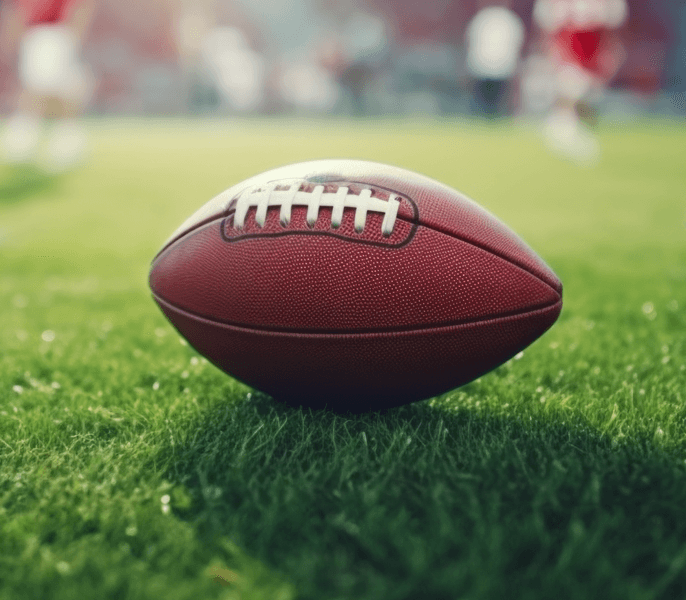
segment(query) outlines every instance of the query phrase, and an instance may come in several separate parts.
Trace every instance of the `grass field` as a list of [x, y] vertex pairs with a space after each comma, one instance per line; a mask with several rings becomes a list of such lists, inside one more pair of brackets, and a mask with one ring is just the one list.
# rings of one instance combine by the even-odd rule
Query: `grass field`
[[[686, 128], [659, 121], [600, 131], [605, 157], [596, 169], [583, 169], [548, 155], [533, 131], [461, 123], [409, 122], [281, 122], [204, 123], [131, 121], [92, 123], [94, 154], [88, 167], [53, 180], [0, 166], [0, 598], [255, 599], [682, 599], [686, 590]], [[322, 157], [357, 157], [395, 164], [432, 176], [462, 190], [507, 222], [551, 265], [565, 284], [565, 307], [557, 325], [522, 355], [477, 381], [437, 399], [380, 414], [350, 417], [285, 408], [223, 375], [185, 345], [150, 299], [146, 278], [150, 260], [162, 242], [189, 213], [228, 185], [276, 165]]]

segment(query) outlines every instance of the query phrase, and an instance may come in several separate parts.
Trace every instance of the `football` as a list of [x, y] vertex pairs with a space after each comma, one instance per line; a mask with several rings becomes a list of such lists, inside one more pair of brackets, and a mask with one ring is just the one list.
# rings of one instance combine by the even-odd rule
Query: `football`
[[471, 381], [507, 361], [543, 334], [556, 320], [562, 308], [562, 285], [554, 273], [518, 236], [488, 212], [457, 191], [430, 178], [396, 167], [356, 160], [321, 160], [277, 168], [235, 185], [208, 202], [173, 233], [152, 262], [149, 280], [154, 299], [172, 324], [201, 355], [238, 380], [290, 404], [354, 411], [388, 408], [435, 396]]

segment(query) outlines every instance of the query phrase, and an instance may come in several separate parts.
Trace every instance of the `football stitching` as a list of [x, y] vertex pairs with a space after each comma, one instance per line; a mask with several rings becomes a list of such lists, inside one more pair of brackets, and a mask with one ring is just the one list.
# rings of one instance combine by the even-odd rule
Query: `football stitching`
[[301, 189], [306, 182], [301, 180], [287, 186], [280, 182], [275, 182], [268, 186], [259, 186], [245, 190], [236, 198], [233, 227], [240, 230], [244, 227], [246, 215], [251, 208], [256, 208], [255, 221], [258, 227], [264, 227], [269, 207], [280, 207], [280, 223], [285, 229], [290, 223], [292, 206], [302, 206], [307, 208], [306, 221], [309, 227], [314, 227], [318, 217], [320, 208], [331, 208], [331, 229], [338, 229], [341, 225], [344, 209], [349, 208], [355, 209], [354, 225], [356, 233], [360, 234], [364, 231], [368, 212], [382, 213], [384, 217], [381, 225], [382, 235], [387, 238], [392, 234], [398, 214], [401, 198], [396, 194], [390, 194], [388, 200], [372, 197], [373, 189], [365, 188], [358, 194], [351, 193], [349, 186], [341, 186], [334, 192], [327, 192], [324, 185], [316, 185], [312, 191], [306, 191]]

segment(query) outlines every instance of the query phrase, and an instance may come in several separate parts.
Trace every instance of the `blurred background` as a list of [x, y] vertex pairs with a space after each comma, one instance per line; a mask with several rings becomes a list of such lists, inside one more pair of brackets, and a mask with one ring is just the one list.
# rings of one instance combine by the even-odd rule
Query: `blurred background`
[[0, 0], [0, 114], [7, 116], [2, 140], [6, 162], [30, 161], [43, 131], [36, 122], [48, 118], [64, 121], [53, 133], [53, 157], [46, 162], [55, 171], [76, 161], [88, 142], [76, 124], [78, 115], [353, 115], [363, 117], [389, 115], [471, 116], [486, 118], [538, 119], [551, 148], [583, 160], [593, 160], [598, 152], [590, 130], [600, 116], [630, 119], [644, 113], [686, 116], [686, 0], [397, 0], [388, 3], [381, 0]]
[[89, 140], [82, 116], [215, 116], [266, 115], [379, 117], [418, 115], [443, 118], [514, 119], [537, 124], [549, 150], [580, 163], [596, 164], [601, 148], [593, 129], [601, 118], [632, 120], [644, 114], [686, 117], [686, 0], [399, 0], [387, 3], [381, 0], [0, 0], [0, 115], [4, 116], [0, 138], [2, 162], [12, 165], [37, 164], [43, 171], [57, 173], [81, 164], [89, 153]]
[[[512, 115], [541, 110], [552, 91], [544, 89], [551, 58], [545, 44], [557, 12], [568, 10], [570, 18], [559, 27], [597, 28], [603, 25], [615, 31], [625, 54], [609, 85], [608, 103], [614, 111], [647, 110], [686, 115], [686, 2], [682, 0], [628, 0], [624, 18], [615, 16], [616, 3], [604, 1], [514, 0], [507, 2], [472, 0], [251, 0], [111, 0], [52, 2], [48, 0], [1, 0], [3, 48], [0, 64], [0, 108], [5, 114], [14, 110], [20, 85], [17, 60], [23, 34], [7, 25], [15, 10], [23, 13], [29, 27], [40, 24], [40, 11], [50, 4], [63, 5], [62, 13], [73, 13], [77, 4], [92, 4], [92, 14], [81, 34], [81, 55], [93, 78], [87, 111], [94, 114], [276, 113], [435, 114], [473, 113], [485, 108], [474, 101], [476, 80], [488, 70], [470, 55], [483, 45], [484, 63], [501, 61], [498, 56], [488, 56], [489, 46], [496, 46], [513, 60], [493, 75], [511, 81], [511, 88], [498, 110]], [[512, 23], [496, 15], [482, 14], [496, 6], [512, 11]], [[59, 21], [53, 14], [48, 22]]]

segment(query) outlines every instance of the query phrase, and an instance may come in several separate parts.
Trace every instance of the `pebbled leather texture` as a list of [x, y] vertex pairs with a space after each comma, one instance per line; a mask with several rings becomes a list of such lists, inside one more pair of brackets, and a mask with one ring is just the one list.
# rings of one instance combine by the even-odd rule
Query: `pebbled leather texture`
[[[357, 161], [319, 161], [278, 169], [244, 182], [215, 198], [179, 228], [153, 262], [149, 282], [155, 298], [171, 322], [198, 351], [227, 373], [273, 396], [293, 403], [356, 410], [393, 406], [439, 394], [463, 384], [498, 366], [535, 340], [553, 324], [561, 309], [562, 284], [544, 262], [509, 229], [473, 202], [438, 182], [397, 168]], [[345, 209], [340, 228], [331, 228], [331, 208], [320, 207], [315, 225], [306, 224], [306, 207], [293, 207], [288, 226], [279, 223], [279, 209], [270, 207], [262, 228], [255, 223], [255, 208], [249, 209], [243, 228], [236, 229], [231, 221], [236, 196], [248, 186], [295, 179], [331, 186], [344, 185], [355, 191], [371, 187], [379, 198], [390, 192], [404, 198], [391, 236], [381, 235], [382, 214], [368, 213], [363, 233], [354, 230], [355, 209]]]

